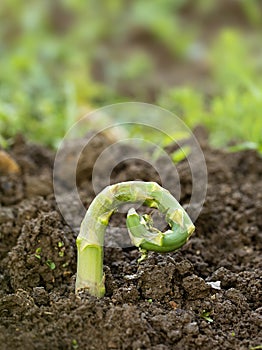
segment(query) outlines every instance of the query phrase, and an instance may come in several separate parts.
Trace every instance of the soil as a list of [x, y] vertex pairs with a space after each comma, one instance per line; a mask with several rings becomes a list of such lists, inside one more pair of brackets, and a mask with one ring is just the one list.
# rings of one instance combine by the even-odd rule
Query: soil
[[[74, 291], [76, 268], [76, 234], [64, 221], [56, 205], [52, 185], [52, 168], [54, 153], [40, 146], [28, 143], [21, 137], [17, 137], [8, 153], [21, 169], [21, 173], [0, 174], [0, 349], [44, 349], [150, 349], [155, 350], [178, 349], [251, 349], [262, 344], [261, 329], [262, 322], [261, 291], [261, 272], [262, 262], [261, 247], [262, 225], [262, 158], [254, 151], [232, 153], [211, 149], [205, 139], [200, 140], [206, 159], [209, 178], [207, 195], [203, 209], [195, 224], [196, 232], [180, 251], [166, 254], [150, 253], [147, 259], [138, 264], [139, 252], [135, 247], [106, 246], [104, 259], [106, 280], [106, 294], [104, 298], [98, 299], [83, 292], [76, 295]], [[159, 181], [155, 171], [145, 164], [134, 160], [129, 160], [112, 173], [112, 182], [136, 179]], [[191, 190], [190, 170], [185, 160], [177, 165], [181, 180], [182, 197], [180, 203], [185, 204]], [[90, 179], [78, 180], [80, 192], [87, 208], [94, 195]], [[112, 216], [112, 221], [125, 233], [124, 214]], [[93, 154], [96, 150], [89, 149], [83, 161], [94, 159]], [[85, 170], [82, 164], [80, 173]]]

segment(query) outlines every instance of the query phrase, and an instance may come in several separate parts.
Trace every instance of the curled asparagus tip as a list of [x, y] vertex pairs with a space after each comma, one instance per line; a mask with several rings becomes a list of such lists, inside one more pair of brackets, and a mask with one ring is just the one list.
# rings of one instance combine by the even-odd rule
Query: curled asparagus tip
[[177, 208], [175, 213], [167, 219], [170, 227], [166, 232], [162, 232], [153, 226], [152, 218], [149, 216], [139, 215], [133, 208], [129, 210], [126, 220], [129, 234], [131, 241], [134, 245], [143, 249], [148, 250], [160, 252], [167, 252], [174, 251], [182, 247], [187, 241], [193, 233], [195, 229], [195, 227], [192, 223], [187, 220], [184, 223], [183, 215], [183, 211]]

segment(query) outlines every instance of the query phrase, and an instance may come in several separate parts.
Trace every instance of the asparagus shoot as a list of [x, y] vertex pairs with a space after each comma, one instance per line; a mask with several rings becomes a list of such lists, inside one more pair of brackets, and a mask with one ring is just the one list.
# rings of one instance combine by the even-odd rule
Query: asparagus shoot
[[175, 198], [170, 193], [155, 182], [131, 181], [115, 184], [107, 187], [94, 199], [86, 213], [81, 225], [80, 232], [77, 238], [78, 260], [77, 265], [76, 290], [83, 289], [88, 289], [90, 294], [101, 298], [105, 292], [103, 269], [103, 255], [104, 235], [111, 216], [123, 203], [140, 203], [152, 208], [157, 208], [161, 213], [165, 214], [165, 218], [170, 228], [166, 231], [162, 232], [153, 226], [153, 221], [150, 215], [139, 215], [132, 207], [128, 212], [126, 222], [130, 238], [133, 244], [141, 249], [160, 252], [168, 252], [176, 250], [183, 246], [192, 234], [195, 228], [188, 215]]

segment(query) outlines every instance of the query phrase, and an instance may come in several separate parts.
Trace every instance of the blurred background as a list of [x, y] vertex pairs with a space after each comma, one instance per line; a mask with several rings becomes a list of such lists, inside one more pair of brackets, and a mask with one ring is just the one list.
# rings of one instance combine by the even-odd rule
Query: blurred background
[[177, 114], [191, 127], [200, 124], [205, 125], [210, 132], [210, 142], [219, 147], [235, 144], [235, 149], [246, 148], [256, 148], [262, 151], [262, 0], [222, 0], [214, 1], [198, 0], [110, 0], [94, 1], [56, 0], [36, 1], [2, 0], [0, 11], [0, 145], [7, 147], [12, 137], [18, 132], [30, 139], [55, 148], [72, 123], [94, 109], [117, 102], [130, 101], [148, 102], [159, 105]]

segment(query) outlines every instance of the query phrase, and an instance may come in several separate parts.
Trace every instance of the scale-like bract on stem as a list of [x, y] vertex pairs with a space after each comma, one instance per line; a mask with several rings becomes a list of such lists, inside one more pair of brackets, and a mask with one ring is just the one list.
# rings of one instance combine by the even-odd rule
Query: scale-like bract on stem
[[100, 297], [104, 295], [105, 291], [103, 269], [103, 255], [104, 235], [111, 216], [119, 207], [125, 203], [140, 203], [152, 208], [157, 208], [161, 213], [165, 214], [165, 218], [170, 227], [167, 231], [162, 232], [153, 226], [153, 222], [150, 215], [146, 215], [140, 216], [133, 208], [128, 211], [126, 222], [131, 240], [134, 245], [142, 249], [161, 252], [168, 252], [176, 250], [183, 246], [194, 231], [195, 228], [188, 215], [175, 198], [166, 190], [156, 183], [152, 182], [132, 181], [120, 183], [106, 187], [92, 202], [82, 222], [80, 232], [77, 239], [78, 256], [76, 286], [76, 291], [83, 288], [87, 289], [91, 295]]

